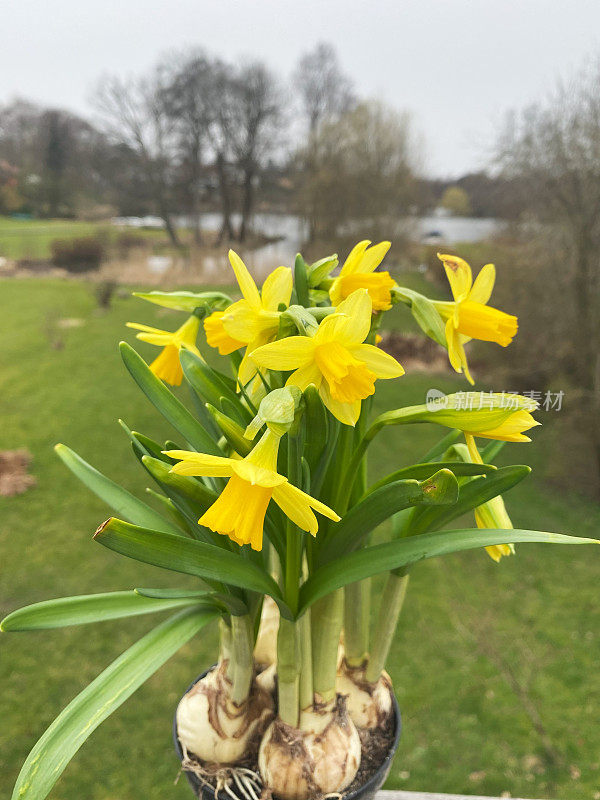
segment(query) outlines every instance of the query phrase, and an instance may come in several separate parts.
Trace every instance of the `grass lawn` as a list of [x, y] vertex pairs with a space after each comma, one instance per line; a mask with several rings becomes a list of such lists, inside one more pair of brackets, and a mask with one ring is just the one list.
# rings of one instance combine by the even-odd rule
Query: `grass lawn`
[[[576, 800], [592, 798], [600, 785], [600, 612], [597, 593], [600, 580], [600, 559], [592, 548], [521, 545], [516, 556], [495, 565], [482, 550], [430, 561], [415, 568], [390, 668], [403, 713], [404, 733], [387, 787], [415, 790]], [[130, 561], [95, 544], [90, 536], [108, 512], [58, 461], [51, 446], [61, 440], [131, 491], [141, 492], [147, 483], [116, 420], [120, 417], [131, 427], [162, 441], [173, 433], [128, 377], [115, 347], [119, 339], [135, 340], [123, 324], [131, 319], [172, 328], [176, 319], [168, 312], [119, 295], [108, 313], [97, 310], [91, 287], [86, 282], [46, 280], [0, 282], [0, 379], [1, 449], [29, 447], [38, 486], [15, 498], [0, 498], [0, 615], [43, 598], [144, 586], [193, 585], [193, 580]], [[171, 717], [180, 693], [216, 656], [216, 632], [211, 628], [183, 649], [89, 739], [50, 795], [56, 800], [160, 800], [191, 797], [184, 779], [174, 787], [177, 766], [170, 739]], [[0, 797], [8, 797], [21, 764], [36, 740], [66, 703], [121, 652], [154, 625], [155, 619], [141, 617], [128, 621], [38, 633], [1, 635], [0, 673], [2, 684]], [[548, 489], [531, 478], [510, 494], [509, 508], [516, 526], [599, 536], [599, 506]], [[415, 459], [440, 435], [425, 424], [401, 431], [386, 431], [372, 450], [379, 473]], [[454, 389], [460, 385], [453, 377], [416, 374], [383, 385], [378, 398], [382, 408], [422, 401], [427, 388]], [[503, 451], [513, 463], [534, 460], [535, 446], [512, 445]], [[533, 435], [541, 444], [550, 432], [543, 428]], [[0, 221], [0, 244], [6, 242]]]
[[[115, 228], [106, 223], [98, 223], [75, 220], [54, 219], [42, 220], [35, 219], [31, 220], [15, 219], [0, 216], [0, 256], [12, 259], [42, 259], [51, 257], [51, 242], [56, 239], [70, 239], [95, 235], [111, 241], [121, 233], [132, 229]], [[152, 241], [166, 238], [164, 232], [159, 230], [134, 229], [135, 235], [147, 238]]]

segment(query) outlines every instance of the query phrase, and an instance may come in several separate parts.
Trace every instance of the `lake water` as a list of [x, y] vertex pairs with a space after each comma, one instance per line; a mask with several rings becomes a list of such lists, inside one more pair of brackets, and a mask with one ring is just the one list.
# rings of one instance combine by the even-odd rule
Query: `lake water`
[[[307, 223], [297, 216], [284, 214], [256, 214], [253, 218], [253, 229], [277, 240], [251, 251], [252, 270], [258, 276], [263, 276], [276, 266], [283, 264], [293, 264], [296, 253], [300, 250], [308, 235]], [[458, 242], [473, 242], [483, 240], [502, 230], [503, 223], [494, 219], [433, 215], [401, 220], [398, 225], [416, 241], [442, 245], [452, 245]], [[227, 256], [223, 250], [203, 258], [202, 271], [207, 280], [219, 281], [221, 277], [229, 272]], [[120, 218], [113, 220], [113, 224], [132, 227], [163, 227], [162, 220], [156, 217], [140, 218]], [[221, 218], [218, 213], [207, 213], [202, 216], [201, 225], [204, 230], [215, 231], [220, 228]], [[171, 265], [171, 260], [165, 257], [159, 264], [155, 256], [149, 267], [154, 274], [166, 271]], [[182, 227], [188, 226], [189, 220], [184, 217], [176, 218], [176, 223]], [[235, 213], [232, 217], [234, 226], [239, 225], [239, 218]]]

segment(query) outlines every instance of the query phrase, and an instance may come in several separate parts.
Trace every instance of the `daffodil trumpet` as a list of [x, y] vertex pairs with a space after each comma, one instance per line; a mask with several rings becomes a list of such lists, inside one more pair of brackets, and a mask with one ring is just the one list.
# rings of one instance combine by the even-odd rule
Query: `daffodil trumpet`
[[[391, 645], [406, 597], [409, 571], [418, 560], [483, 547], [496, 563], [513, 550], [510, 542], [591, 543], [588, 539], [513, 528], [502, 497], [530, 471], [521, 464], [494, 469], [483, 464], [475, 439], [528, 443], [537, 404], [525, 396], [475, 392], [429, 392], [425, 403], [403, 407], [403, 365], [378, 345], [377, 332], [394, 301], [407, 305], [423, 331], [448, 349], [452, 365], [470, 380], [464, 346], [471, 337], [507, 346], [516, 332], [517, 319], [488, 306], [496, 271], [487, 264], [473, 282], [469, 265], [455, 256], [441, 255], [454, 300], [437, 302], [399, 285], [382, 264], [391, 244], [363, 241], [354, 246], [336, 276], [337, 257], [330, 256], [309, 266], [299, 254], [292, 266], [279, 266], [258, 286], [242, 259], [231, 250], [228, 257], [242, 297], [234, 301], [219, 292], [153, 292], [139, 297], [185, 316], [170, 330], [130, 322], [140, 340], [161, 349], [149, 365], [127, 342], [119, 345], [124, 365], [140, 389], [176, 431], [177, 444], [159, 442], [122, 424], [138, 461], [159, 487], [145, 502], [105, 476], [63, 444], [55, 449], [64, 464], [116, 514], [98, 527], [93, 540], [122, 555], [167, 570], [169, 587], [61, 598], [16, 610], [0, 623], [2, 631], [37, 629], [169, 611], [169, 615], [127, 650], [66, 708], [50, 736], [44, 735], [21, 769], [13, 795], [44, 799], [85, 737], [185, 643], [192, 653], [206, 626], [220, 624], [218, 663], [183, 696], [176, 711], [176, 730], [186, 769], [232, 777], [227, 793], [242, 800], [258, 796], [258, 772], [265, 792], [281, 800], [313, 800], [342, 793], [371, 768], [388, 758], [398, 720], [390, 675], [395, 673]], [[398, 437], [406, 424], [428, 424], [451, 431], [413, 465], [403, 463], [405, 448], [390, 440], [388, 471], [371, 484], [366, 458], [369, 445], [383, 429]], [[383, 411], [372, 401], [384, 380], [389, 382], [394, 407]], [[447, 522], [472, 510], [474, 527], [449, 530]], [[384, 579], [380, 602], [371, 613], [371, 577]], [[252, 767], [252, 792], [236, 794], [247, 766]], [[389, 540], [375, 544], [370, 535], [389, 520]], [[513, 559], [502, 559], [502, 568], [510, 570]], [[188, 576], [185, 585], [176, 585], [180, 573]], [[190, 389], [171, 391], [166, 384]], [[467, 444], [454, 444], [461, 433]]]

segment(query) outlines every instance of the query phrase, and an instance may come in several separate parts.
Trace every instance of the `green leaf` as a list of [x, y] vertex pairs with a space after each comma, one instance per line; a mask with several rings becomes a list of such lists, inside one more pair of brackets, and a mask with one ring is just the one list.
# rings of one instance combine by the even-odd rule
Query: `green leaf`
[[237, 615], [243, 615], [249, 613], [248, 607], [244, 601], [237, 597], [207, 590], [198, 590], [168, 589], [156, 589], [136, 588], [134, 591], [141, 596], [146, 597], [163, 599], [180, 598], [196, 598], [196, 603], [204, 599], [207, 602], [213, 603], [225, 609], [229, 613]]
[[243, 427], [209, 403], [206, 406], [208, 412], [234, 451], [243, 456], [247, 455], [251, 450], [253, 446], [251, 442], [244, 436], [245, 430]]
[[57, 454], [74, 475], [115, 512], [135, 524], [166, 532], [176, 533], [177, 529], [171, 522], [126, 490], [105, 476], [84, 460], [76, 453], [64, 444], [57, 444], [54, 449]]
[[399, 299], [410, 307], [412, 314], [424, 333], [443, 347], [447, 349], [447, 345], [445, 333], [445, 326], [442, 318], [432, 301], [424, 295], [409, 289], [402, 287], [395, 287], [393, 291], [394, 298]]
[[294, 272], [294, 285], [298, 302], [302, 306], [307, 307], [309, 304], [309, 293], [308, 295], [309, 286], [307, 266], [301, 254], [297, 254], [295, 259]]
[[399, 469], [381, 479], [369, 488], [369, 493], [387, 484], [395, 481], [411, 479], [422, 480], [432, 476], [436, 472], [441, 469], [449, 469], [456, 477], [473, 476], [478, 476], [497, 470], [493, 465], [483, 464], [468, 463], [461, 461], [444, 461], [442, 462], [433, 462], [416, 464]]
[[133, 296], [140, 298], [163, 307], [193, 313], [195, 309], [200, 308], [208, 310], [222, 310], [232, 303], [231, 298], [226, 294], [219, 292], [206, 292], [196, 293], [188, 291], [165, 292], [159, 291], [153, 291], [148, 293], [134, 292]]
[[458, 496], [458, 486], [455, 476], [448, 469], [441, 469], [427, 480], [420, 482], [413, 480], [398, 481], [386, 485], [371, 493], [348, 511], [339, 524], [333, 527], [332, 532], [320, 550], [319, 563], [337, 559], [341, 551], [345, 553], [357, 547], [366, 536], [380, 524], [401, 510], [421, 503], [432, 504], [441, 504], [454, 503]]
[[152, 599], [138, 595], [133, 590], [116, 592], [68, 597], [39, 602], [16, 610], [7, 616], [0, 624], [0, 631], [11, 631], [41, 630], [92, 623], [173, 609], [197, 603], [197, 599], [175, 598]]
[[201, 599], [209, 593], [210, 589], [203, 590], [193, 589], [167, 588], [139, 588], [135, 587], [134, 592], [142, 597], [158, 599], [194, 598]]
[[40, 738], [25, 761], [13, 791], [12, 800], [44, 800], [47, 796], [69, 762], [92, 732], [127, 699], [182, 646], [203, 627], [217, 617], [218, 612], [199, 607], [187, 610], [167, 620], [150, 632], [121, 655], [75, 698], [68, 705]]
[[328, 435], [327, 413], [315, 386], [311, 384], [305, 389], [303, 394], [305, 403], [304, 418], [305, 443], [304, 448], [304, 454], [310, 468], [314, 471], [327, 445]]
[[166, 487], [174, 489], [179, 494], [193, 501], [197, 505], [199, 517], [211, 505], [216, 501], [218, 495], [193, 477], [183, 476], [170, 471], [170, 465], [149, 456], [142, 456], [142, 462], [151, 474], [158, 482]]
[[181, 350], [180, 358], [185, 377], [204, 403], [208, 402], [215, 406], [219, 406], [221, 398], [225, 397], [236, 406], [239, 412], [247, 415], [238, 395], [227, 385], [220, 375], [207, 364], [201, 357], [189, 350]]
[[527, 465], [517, 465], [500, 468], [487, 475], [476, 478], [461, 485], [458, 500], [454, 505], [442, 508], [417, 509], [410, 524], [409, 535], [419, 534], [425, 531], [438, 529], [453, 520], [511, 488], [530, 474], [531, 470]]
[[126, 367], [138, 385], [157, 409], [185, 438], [197, 451], [215, 455], [222, 455], [215, 441], [185, 407], [169, 390], [162, 381], [155, 376], [141, 357], [132, 347], [124, 342], [120, 342], [120, 348], [121, 354]]
[[191, 575], [210, 580], [215, 580], [245, 589], [271, 595], [289, 614], [287, 607], [281, 603], [282, 596], [278, 586], [268, 573], [264, 571], [256, 564], [244, 558], [241, 553], [235, 553], [201, 542], [138, 527], [112, 517], [98, 529], [94, 536], [99, 543], [125, 556], [166, 569]]
[[599, 540], [571, 536], [555, 533], [513, 529], [474, 529], [470, 528], [429, 533], [362, 549], [339, 558], [318, 568], [300, 590], [300, 614], [320, 598], [350, 583], [409, 565], [421, 560], [460, 551], [499, 544], [522, 543], [530, 542], [564, 544], [600, 544]]
[[333, 270], [338, 264], [338, 258], [337, 254], [334, 254], [323, 258], [311, 265], [308, 270], [308, 282], [310, 287], [314, 289], [325, 279], [326, 279]]

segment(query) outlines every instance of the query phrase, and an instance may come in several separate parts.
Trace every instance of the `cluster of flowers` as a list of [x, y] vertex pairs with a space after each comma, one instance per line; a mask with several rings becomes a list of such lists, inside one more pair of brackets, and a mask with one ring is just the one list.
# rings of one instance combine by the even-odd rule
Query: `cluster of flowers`
[[[359, 419], [362, 402], [375, 393], [375, 380], [401, 377], [405, 371], [397, 360], [376, 346], [382, 340], [377, 332], [381, 315], [399, 301], [412, 307], [421, 323], [424, 303], [427, 317], [422, 329], [447, 348], [451, 365], [473, 385], [464, 346], [472, 338], [508, 346], [517, 332], [517, 318], [488, 305], [495, 282], [495, 265], [485, 264], [474, 281], [469, 263], [453, 255], [439, 254], [453, 294], [453, 301], [429, 301], [419, 294], [399, 287], [388, 271], [378, 269], [392, 244], [386, 240], [373, 246], [367, 239], [354, 246], [336, 277], [330, 275], [338, 261], [333, 256], [313, 265], [312, 274], [317, 276], [309, 293], [314, 302], [314, 326], [300, 325], [305, 335], [287, 335], [281, 319], [290, 306], [294, 289], [292, 269], [282, 266], [274, 270], [259, 289], [243, 261], [234, 251], [229, 251], [229, 259], [243, 298], [203, 318], [207, 344], [224, 356], [244, 352], [237, 369], [237, 387], [255, 407], [273, 386], [268, 370], [287, 373], [286, 384], [302, 391], [314, 384], [324, 405], [342, 424], [355, 426]], [[225, 476], [231, 478], [218, 500], [198, 522], [256, 550], [262, 547], [264, 514], [271, 499], [303, 530], [317, 533], [317, 522], [311, 508], [333, 519], [340, 519], [333, 510], [301, 491], [276, 472], [279, 438], [270, 429], [246, 458], [225, 458], [184, 451], [169, 451], [165, 454], [178, 461], [172, 472], [190, 476]], [[179, 354], [182, 347], [200, 355], [196, 342], [202, 319], [194, 313], [173, 333], [133, 322], [127, 325], [139, 331], [137, 339], [163, 348], [150, 367], [154, 374], [172, 385], [180, 385], [183, 375]], [[500, 496], [475, 514], [478, 526], [512, 527]], [[521, 432], [537, 424], [530, 414], [537, 404], [524, 404], [518, 397], [508, 440], [528, 440]], [[503, 545], [487, 548], [494, 559], [512, 552], [512, 546]], [[471, 434], [466, 435], [472, 460], [482, 462]], [[505, 422], [502, 431], [478, 434], [499, 439], [509, 423]], [[437, 330], [443, 320], [443, 339]]]

